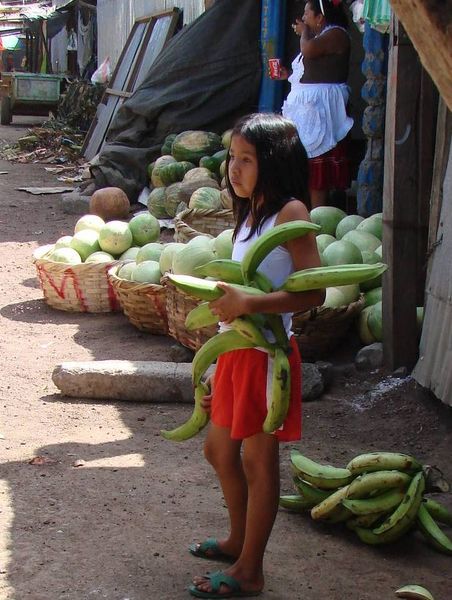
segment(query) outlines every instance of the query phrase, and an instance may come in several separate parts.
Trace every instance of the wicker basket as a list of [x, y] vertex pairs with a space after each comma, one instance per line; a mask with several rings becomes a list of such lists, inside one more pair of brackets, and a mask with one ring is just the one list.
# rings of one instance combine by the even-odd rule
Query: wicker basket
[[105, 263], [85, 263], [73, 265], [51, 261], [45, 258], [34, 257], [34, 262], [46, 303], [54, 308], [70, 312], [82, 312], [99, 313], [120, 310], [120, 305], [114, 289], [109, 282], [107, 275], [108, 270], [117, 263], [117, 261]]
[[361, 311], [364, 306], [364, 297], [362, 294], [358, 300], [348, 305], [335, 309], [324, 307], [317, 307], [305, 312], [294, 314], [293, 319], [292, 328], [302, 356], [303, 360], [318, 360], [327, 357], [339, 344], [343, 339], [353, 321]]
[[205, 342], [216, 334], [218, 330], [217, 325], [210, 326], [202, 329], [191, 331], [187, 330], [185, 326], [185, 321], [186, 317], [190, 311], [202, 302], [190, 296], [178, 288], [165, 276], [162, 280], [166, 289], [166, 303], [168, 319], [168, 334], [180, 343], [196, 352]]
[[131, 323], [140, 330], [160, 335], [164, 335], [168, 333], [168, 324], [166, 308], [166, 289], [163, 285], [144, 283], [139, 283], [126, 280], [117, 277], [117, 271], [121, 265], [116, 265], [111, 268], [108, 273], [108, 278], [118, 297], [121, 307]]
[[174, 219], [175, 229], [174, 238], [176, 242], [187, 242], [191, 239], [201, 234], [215, 237], [224, 230], [233, 228], [235, 225], [235, 221], [232, 210], [228, 209], [213, 210], [209, 209], [186, 209], [176, 215]]

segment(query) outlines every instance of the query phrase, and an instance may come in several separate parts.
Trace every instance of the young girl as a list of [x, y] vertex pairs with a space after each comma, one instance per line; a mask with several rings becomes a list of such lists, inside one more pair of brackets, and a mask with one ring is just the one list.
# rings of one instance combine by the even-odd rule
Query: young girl
[[[264, 553], [278, 509], [279, 493], [279, 442], [298, 440], [301, 436], [301, 363], [296, 341], [291, 337], [291, 402], [287, 417], [282, 427], [273, 434], [263, 433], [262, 427], [267, 411], [267, 386], [271, 380], [272, 358], [262, 349], [235, 350], [221, 355], [217, 363], [211, 394], [204, 399], [204, 409], [211, 414], [211, 424], [205, 441], [205, 455], [219, 477], [230, 518], [230, 530], [227, 536], [219, 540], [208, 538], [204, 543], [190, 545], [191, 554], [210, 559], [229, 559], [233, 563], [226, 570], [194, 578], [189, 590], [192, 595], [203, 598], [219, 598], [258, 595], [264, 587], [263, 562]], [[272, 114], [254, 114], [243, 119], [234, 127], [227, 163], [227, 184], [232, 197], [237, 224], [234, 233], [233, 259], [241, 260], [247, 248], [260, 234], [279, 224], [295, 220], [309, 220], [308, 210], [304, 202], [308, 197], [308, 170], [307, 157], [294, 125], [283, 117]], [[281, 313], [289, 337], [292, 312], [306, 310], [323, 303], [324, 292], [320, 290], [300, 293], [277, 291], [260, 296], [248, 295], [224, 283], [219, 283], [225, 294], [209, 305], [225, 327], [240, 315], [259, 313]], [[281, 285], [292, 272], [320, 265], [315, 236], [311, 233], [275, 248], [258, 268], [271, 279], [275, 288]]]

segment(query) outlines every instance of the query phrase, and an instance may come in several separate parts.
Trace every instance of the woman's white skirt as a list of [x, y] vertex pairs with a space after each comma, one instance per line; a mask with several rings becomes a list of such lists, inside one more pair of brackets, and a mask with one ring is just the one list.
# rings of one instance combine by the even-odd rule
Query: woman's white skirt
[[347, 115], [346, 108], [349, 96], [349, 87], [345, 84], [303, 84], [297, 83], [291, 90], [282, 107], [282, 115], [291, 120], [295, 125], [309, 158], [313, 158], [321, 155], [335, 147], [339, 141], [343, 139], [353, 126], [353, 119]]

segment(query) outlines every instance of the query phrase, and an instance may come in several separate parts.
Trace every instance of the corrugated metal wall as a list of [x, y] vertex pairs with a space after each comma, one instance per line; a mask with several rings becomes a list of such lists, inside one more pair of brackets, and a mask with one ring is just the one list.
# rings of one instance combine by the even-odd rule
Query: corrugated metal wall
[[112, 67], [114, 67], [126, 42], [129, 33], [135, 20], [141, 17], [170, 10], [174, 7], [180, 8], [183, 12], [184, 24], [190, 23], [205, 11], [205, 0], [97, 0], [98, 35], [98, 60], [100, 64], [106, 56], [110, 56]]
[[413, 373], [414, 378], [422, 385], [432, 390], [434, 394], [446, 404], [452, 406], [452, 259], [452, 146], [451, 144], [448, 165], [443, 187], [443, 200], [440, 221], [437, 236], [437, 245], [434, 251], [431, 270], [426, 292], [426, 308], [423, 329], [420, 346], [420, 357]]

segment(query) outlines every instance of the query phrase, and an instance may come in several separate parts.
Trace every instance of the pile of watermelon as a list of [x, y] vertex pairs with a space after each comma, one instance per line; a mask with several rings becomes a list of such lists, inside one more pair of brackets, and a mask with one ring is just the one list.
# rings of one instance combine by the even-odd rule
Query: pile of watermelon
[[[373, 264], [382, 261], [382, 213], [377, 213], [367, 218], [357, 215], [348, 215], [339, 208], [328, 206], [313, 208], [310, 214], [312, 221], [321, 226], [321, 230], [316, 238], [318, 250], [323, 265], [330, 266], [344, 264]], [[336, 308], [346, 305], [358, 299], [361, 293], [364, 295], [364, 307], [358, 318], [358, 330], [361, 341], [366, 345], [383, 339], [382, 314], [382, 282], [380, 276], [357, 285], [327, 288], [326, 292], [325, 307]], [[423, 307], [417, 307], [418, 328], [422, 327]]]
[[161, 149], [161, 156], [149, 165], [147, 169], [151, 191], [148, 200], [148, 208], [150, 213], [158, 219], [174, 217], [178, 213], [187, 208], [220, 210], [219, 209], [232, 207], [231, 199], [227, 193], [225, 179], [226, 158], [230, 142], [231, 130], [225, 131], [222, 136], [212, 132], [191, 130], [176, 134], [171, 134], [166, 137]]

